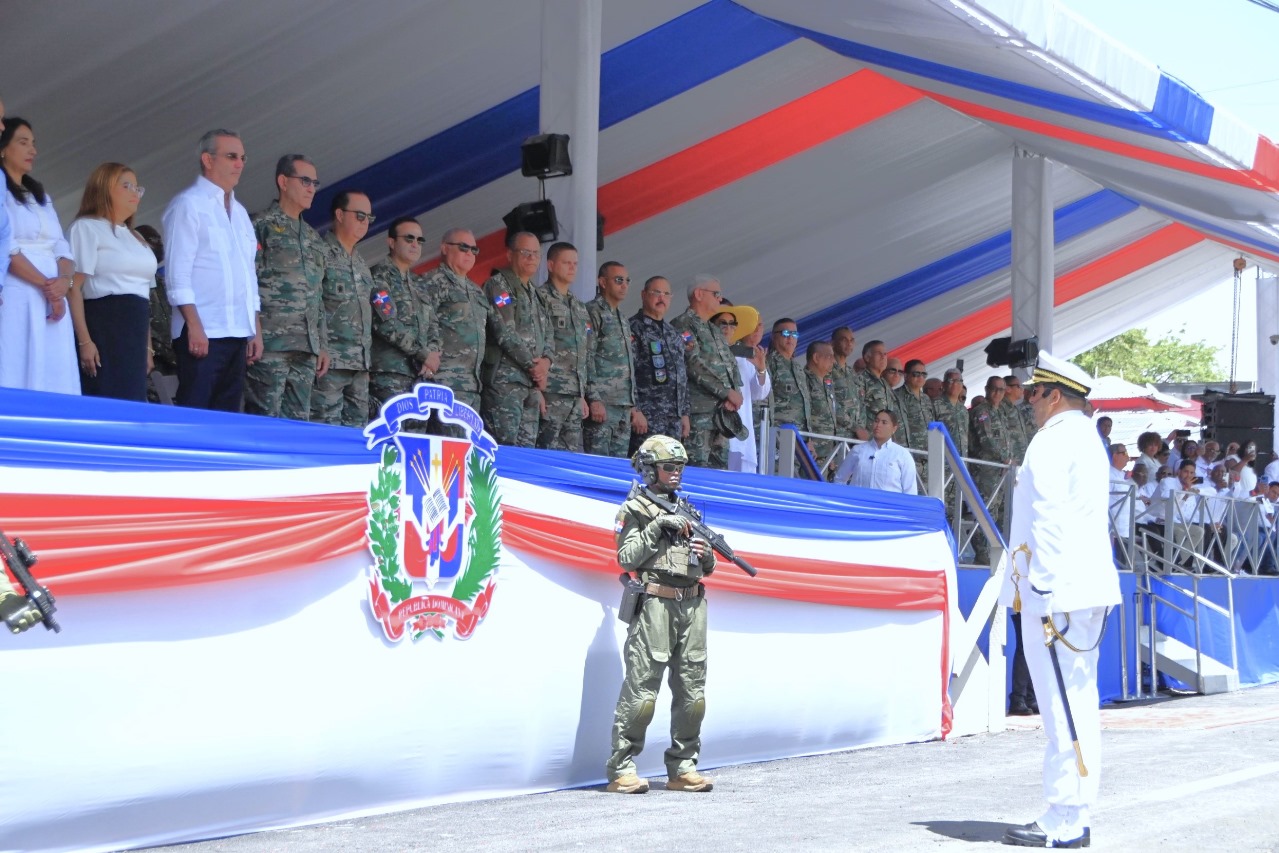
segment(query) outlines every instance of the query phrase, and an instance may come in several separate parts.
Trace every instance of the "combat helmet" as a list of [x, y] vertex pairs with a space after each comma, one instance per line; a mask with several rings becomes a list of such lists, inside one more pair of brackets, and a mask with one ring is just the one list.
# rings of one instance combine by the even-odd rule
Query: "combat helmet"
[[640, 446], [632, 457], [632, 465], [635, 471], [639, 473], [645, 484], [651, 487], [658, 483], [657, 464], [661, 462], [674, 462], [683, 465], [687, 464], [688, 457], [684, 447], [678, 440], [664, 435], [655, 435], [646, 439]]

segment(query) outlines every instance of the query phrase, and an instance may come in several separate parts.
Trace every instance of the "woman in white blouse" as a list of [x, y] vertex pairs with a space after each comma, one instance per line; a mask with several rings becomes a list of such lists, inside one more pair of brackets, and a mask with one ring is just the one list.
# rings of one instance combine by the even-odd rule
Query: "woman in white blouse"
[[83, 394], [146, 402], [146, 379], [152, 365], [149, 319], [149, 291], [154, 285], [157, 261], [153, 252], [133, 227], [133, 219], [144, 191], [131, 168], [119, 163], [105, 163], [96, 168], [87, 182], [77, 217], [70, 229], [70, 240], [75, 258], [75, 277], [70, 299]]
[[0, 137], [0, 162], [7, 182], [4, 200], [12, 227], [9, 266], [0, 300], [0, 386], [75, 394], [80, 392], [72, 325], [66, 299], [74, 271], [71, 249], [64, 236], [50, 197], [30, 174], [37, 154], [31, 125], [22, 118], [6, 117]]

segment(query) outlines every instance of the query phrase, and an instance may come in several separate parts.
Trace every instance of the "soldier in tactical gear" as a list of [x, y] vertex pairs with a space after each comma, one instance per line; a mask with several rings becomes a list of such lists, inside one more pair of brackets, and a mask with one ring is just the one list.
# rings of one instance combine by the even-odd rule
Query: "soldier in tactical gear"
[[645, 495], [650, 490], [662, 498], [673, 500], [689, 457], [680, 441], [660, 434], [646, 438], [632, 458], [632, 464], [643, 480], [643, 487], [636, 485], [618, 512], [615, 525], [618, 561], [623, 569], [637, 573], [645, 589], [630, 625], [625, 647], [626, 674], [616, 709], [611, 754], [606, 764], [610, 793], [645, 793], [650, 783], [638, 775], [635, 760], [644, 746], [646, 729], [652, 718], [664, 671], [670, 666], [672, 687], [671, 746], [665, 752], [669, 791], [708, 792], [714, 783], [697, 772], [701, 726], [705, 711], [706, 635], [705, 587], [698, 581], [714, 570], [715, 557], [707, 542], [691, 535], [688, 520], [664, 511]]
[[4, 571], [0, 567], [0, 620], [15, 634], [20, 633], [39, 623], [42, 617], [40, 611], [28, 601], [26, 597], [19, 594], [4, 575]]

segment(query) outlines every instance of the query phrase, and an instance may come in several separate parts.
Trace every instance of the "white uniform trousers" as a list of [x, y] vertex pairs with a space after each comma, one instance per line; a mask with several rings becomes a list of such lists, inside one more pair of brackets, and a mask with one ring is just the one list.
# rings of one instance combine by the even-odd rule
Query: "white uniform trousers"
[[[1050, 841], [1067, 841], [1079, 838], [1090, 824], [1090, 811], [1097, 801], [1100, 775], [1100, 719], [1097, 680], [1098, 648], [1082, 653], [1074, 652], [1058, 639], [1055, 645], [1088, 776], [1080, 778], [1063, 705], [1040, 618], [1023, 614], [1024, 652], [1040, 709], [1047, 739], [1043, 770], [1043, 788], [1048, 810], [1037, 822]], [[1104, 625], [1106, 608], [1097, 607], [1053, 614], [1054, 624], [1070, 643], [1081, 650], [1095, 646]]]

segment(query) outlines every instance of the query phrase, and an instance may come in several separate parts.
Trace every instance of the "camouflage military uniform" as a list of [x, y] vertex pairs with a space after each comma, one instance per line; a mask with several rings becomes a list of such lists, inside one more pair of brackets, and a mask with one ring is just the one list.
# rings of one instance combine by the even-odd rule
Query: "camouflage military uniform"
[[1032, 404], [1023, 399], [1016, 407], [1021, 418], [1025, 434], [1027, 447], [1039, 428], [1035, 422]]
[[793, 424], [801, 430], [808, 431], [809, 427], [811, 401], [804, 363], [797, 359], [787, 358], [776, 350], [769, 350], [766, 359], [766, 367], [772, 379], [771, 404], [772, 425]]
[[158, 272], [155, 277], [156, 285], [150, 292], [150, 300], [151, 336], [154, 368], [161, 373], [167, 375], [176, 375], [176, 357], [174, 353], [171, 322], [171, 307], [168, 301], [163, 272]]
[[728, 398], [730, 391], [740, 391], [742, 384], [740, 370], [721, 330], [689, 309], [671, 323], [677, 330], [691, 334], [691, 348], [686, 348], [685, 362], [688, 375], [690, 410], [690, 433], [685, 445], [691, 464], [726, 470], [728, 462], [728, 440], [713, 427], [713, 414], [720, 403]]
[[[810, 402], [807, 431], [818, 434], [831, 435], [836, 434], [838, 411], [835, 397], [833, 380], [829, 376], [819, 377], [806, 368], [802, 371], [806, 382], [808, 398]], [[825, 464], [831, 457], [835, 450], [835, 442], [823, 439], [810, 439], [811, 449], [819, 467]]]
[[945, 424], [954, 444], [962, 457], [969, 456], [968, 442], [969, 426], [969, 412], [962, 399], [958, 403], [953, 403], [944, 396], [934, 401], [935, 419]]
[[[970, 456], [976, 459], [1006, 464], [1014, 453], [1009, 427], [1002, 413], [988, 402], [983, 402], [971, 409], [969, 440]], [[1005, 475], [1005, 469], [986, 466], [976, 466], [972, 473], [974, 481], [987, 504], [991, 515], [997, 525], [1003, 524], [1003, 511], [1009, 488], [1006, 484], [992, 501], [992, 496]], [[989, 558], [988, 544], [983, 533], [979, 530], [973, 540], [978, 563], [987, 563]]]
[[371, 365], [369, 380], [370, 410], [368, 419], [373, 420], [380, 411], [381, 405], [396, 395], [409, 391], [416, 382], [423, 363], [431, 353], [441, 350], [440, 332], [423, 278], [411, 272], [403, 273], [391, 259], [387, 258], [374, 265], [370, 271], [374, 285], [370, 294], [372, 323]]
[[605, 765], [610, 781], [637, 772], [635, 760], [642, 750], [664, 672], [670, 667], [669, 683], [672, 689], [671, 747], [665, 751], [665, 763], [670, 779], [695, 770], [699, 758], [705, 699], [707, 609], [704, 588], [698, 582], [714, 570], [715, 558], [709, 549], [690, 566], [691, 549], [687, 538], [668, 536], [654, 520], [663, 512], [641, 493], [628, 498], [619, 511], [615, 523], [618, 562], [625, 570], [637, 573], [640, 581], [698, 591], [679, 600], [645, 595], [629, 627], [624, 652], [626, 671], [615, 713], [611, 753]]
[[1017, 466], [1021, 464], [1033, 433], [1026, 430], [1026, 425], [1017, 405], [1011, 402], [1005, 397], [999, 408], [999, 412], [1007, 428], [1011, 449], [1011, 459]]
[[854, 429], [862, 429], [868, 420], [865, 413], [857, 374], [849, 362], [842, 366], [837, 362], [829, 374], [832, 381], [837, 407], [837, 421], [836, 434], [850, 438], [855, 437]]
[[547, 410], [541, 424], [537, 446], [541, 448], [582, 452], [582, 427], [581, 400], [584, 396], [589, 382], [589, 352], [591, 344], [592, 325], [585, 304], [569, 291], [561, 295], [549, 280], [537, 290], [548, 325], [548, 333], [553, 353], [545, 394]]
[[324, 320], [328, 331], [329, 371], [316, 380], [312, 401], [312, 421], [362, 428], [369, 420], [369, 374], [372, 336], [371, 301], [373, 282], [369, 267], [358, 252], [348, 254], [331, 231], [323, 238], [329, 250], [323, 281]]
[[631, 412], [635, 405], [635, 373], [631, 344], [631, 329], [618, 308], [612, 307], [602, 295], [585, 305], [594, 331], [590, 343], [590, 359], [586, 397], [588, 403], [598, 402], [604, 404], [606, 416], [603, 424], [588, 420], [584, 422], [584, 448], [587, 453], [617, 457], [628, 457], [631, 428]]
[[301, 218], [289, 218], [277, 201], [252, 217], [258, 244], [256, 267], [261, 304], [262, 358], [247, 369], [245, 388], [245, 412], [299, 420], [311, 420], [318, 356], [327, 343], [323, 282], [329, 249], [315, 230]]
[[[690, 414], [686, 368], [683, 354], [684, 341], [680, 333], [668, 322], [655, 320], [640, 311], [630, 318], [633, 364], [635, 368], [637, 406], [648, 421], [648, 435], [665, 435], [681, 440], [682, 418]], [[631, 453], [646, 436], [636, 435], [631, 438]]]
[[[528, 374], [496, 340], [490, 339], [486, 344], [483, 370], [482, 413], [487, 428], [501, 444], [528, 447], [535, 447], [540, 426], [542, 395]], [[545, 316], [533, 282], [521, 282], [515, 272], [508, 268], [496, 272], [483, 286], [484, 295], [500, 316], [505, 326], [517, 335], [534, 358], [552, 358], [552, 349]]]
[[[492, 303], [474, 283], [442, 264], [427, 277], [425, 283], [441, 334], [441, 364], [435, 378], [437, 382], [452, 388], [456, 399], [479, 411], [482, 368], [487, 342], [494, 339], [526, 371], [533, 365], [533, 356], [513, 329], [508, 328]], [[456, 434], [457, 430], [446, 428], [445, 433]]]
[[[933, 401], [921, 391], [918, 396], [912, 393], [906, 384], [894, 391], [895, 398], [901, 423], [895, 437], [899, 444], [911, 450], [927, 451], [927, 424], [935, 419]], [[912, 454], [921, 482], [927, 483], [927, 456]]]
[[[861, 407], [865, 420], [862, 425], [868, 431], [872, 430], [876, 413], [881, 410], [889, 410], [898, 415], [900, 420], [901, 413], [891, 384], [881, 376], [877, 378], [869, 369], [857, 376], [857, 385], [860, 389]], [[894, 436], [902, 434], [900, 430]]]

